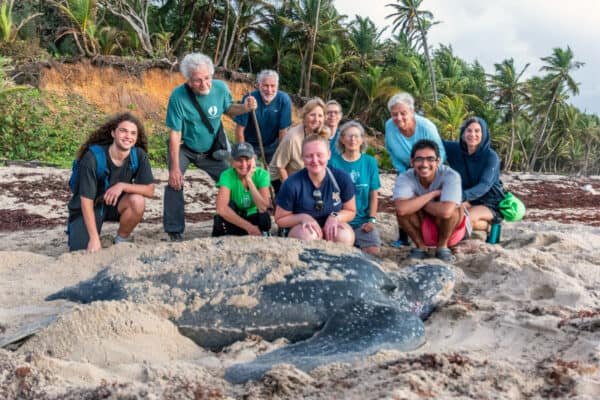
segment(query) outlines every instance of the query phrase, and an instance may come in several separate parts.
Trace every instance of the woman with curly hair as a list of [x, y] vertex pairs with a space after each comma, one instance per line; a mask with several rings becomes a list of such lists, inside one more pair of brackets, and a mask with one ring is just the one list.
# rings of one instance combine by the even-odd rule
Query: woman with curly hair
[[99, 235], [104, 221], [119, 221], [119, 227], [113, 243], [132, 242], [131, 233], [141, 220], [145, 209], [145, 197], [150, 198], [154, 195], [154, 180], [147, 154], [147, 137], [143, 126], [139, 120], [129, 113], [122, 113], [106, 122], [93, 132], [79, 149], [70, 184], [73, 195], [68, 205], [69, 215], [67, 234], [70, 251], [86, 249], [92, 252], [98, 251], [101, 247]]

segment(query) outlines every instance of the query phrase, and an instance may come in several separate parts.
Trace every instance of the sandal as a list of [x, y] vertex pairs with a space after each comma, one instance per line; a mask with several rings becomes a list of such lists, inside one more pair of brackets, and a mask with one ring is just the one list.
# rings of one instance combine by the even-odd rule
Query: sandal
[[409, 252], [409, 257], [412, 259], [422, 260], [428, 258], [429, 256], [428, 252], [424, 250], [417, 248], [411, 248]]
[[449, 248], [443, 247], [445, 248], [437, 248], [435, 254], [436, 258], [437, 258], [443, 261], [451, 264], [455, 262], [456, 261], [456, 257], [452, 254], [452, 252]]

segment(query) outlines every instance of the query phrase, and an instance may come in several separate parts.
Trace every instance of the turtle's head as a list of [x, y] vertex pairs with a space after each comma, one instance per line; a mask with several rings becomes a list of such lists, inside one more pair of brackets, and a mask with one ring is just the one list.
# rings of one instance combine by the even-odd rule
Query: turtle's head
[[391, 296], [399, 303], [400, 307], [416, 313], [423, 319], [427, 318], [436, 307], [448, 301], [452, 295], [455, 282], [455, 276], [454, 272], [450, 267], [439, 265], [420, 265], [406, 268], [398, 275], [396, 292]]

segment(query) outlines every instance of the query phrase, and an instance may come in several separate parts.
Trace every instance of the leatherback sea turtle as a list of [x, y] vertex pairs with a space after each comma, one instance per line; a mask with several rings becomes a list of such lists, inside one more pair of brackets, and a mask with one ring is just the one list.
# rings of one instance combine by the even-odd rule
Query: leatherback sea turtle
[[[226, 371], [225, 378], [236, 384], [259, 378], [276, 363], [289, 363], [306, 371], [328, 362], [346, 362], [371, 354], [380, 349], [413, 350], [425, 342], [423, 320], [440, 304], [451, 297], [455, 276], [449, 267], [434, 265], [410, 267], [397, 274], [384, 273], [375, 261], [354, 252], [333, 255], [319, 248], [307, 247], [297, 252], [294, 265], [288, 265], [274, 276], [273, 271], [279, 261], [276, 257], [262, 263], [260, 256], [248, 253], [227, 265], [205, 259], [194, 263], [184, 262], [180, 268], [165, 268], [182, 257], [175, 253], [139, 257], [140, 266], [150, 266], [146, 271], [132, 275], [112, 267], [102, 270], [93, 278], [51, 295], [46, 300], [65, 299], [86, 303], [94, 301], [127, 299], [134, 302], [157, 301], [182, 304], [183, 311], [173, 319], [181, 333], [205, 348], [218, 350], [250, 335], [258, 335], [267, 340], [286, 337], [292, 344], [260, 356], [254, 362], [234, 365]], [[289, 255], [279, 257], [295, 258]]]

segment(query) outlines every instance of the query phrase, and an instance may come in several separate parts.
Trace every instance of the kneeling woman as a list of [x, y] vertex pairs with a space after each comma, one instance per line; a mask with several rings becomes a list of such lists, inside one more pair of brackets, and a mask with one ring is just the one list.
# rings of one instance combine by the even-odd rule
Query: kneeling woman
[[448, 164], [461, 175], [463, 204], [469, 213], [473, 230], [488, 230], [491, 224], [500, 222], [503, 218], [498, 205], [505, 195], [500, 177], [500, 160], [497, 154], [491, 147], [491, 139], [486, 122], [480, 117], [469, 117], [462, 123], [458, 142], [444, 141]]
[[323, 239], [331, 241], [350, 245], [354, 244], [354, 232], [348, 223], [355, 217], [356, 211], [354, 185], [348, 173], [336, 168], [326, 168], [331, 155], [328, 140], [316, 135], [310, 135], [304, 141], [302, 147], [302, 156], [305, 167], [288, 178], [283, 184], [276, 200], [277, 205], [275, 215], [275, 221], [279, 227], [289, 229], [289, 237], [305, 240]]
[[256, 167], [256, 159], [254, 150], [250, 144], [243, 142], [234, 145], [231, 152], [231, 167], [222, 173], [217, 184], [218, 191], [216, 203], [217, 216], [215, 214], [212, 236], [235, 235], [239, 236], [267, 234], [272, 226], [268, 210], [270, 206], [269, 195], [270, 177], [266, 170]]

